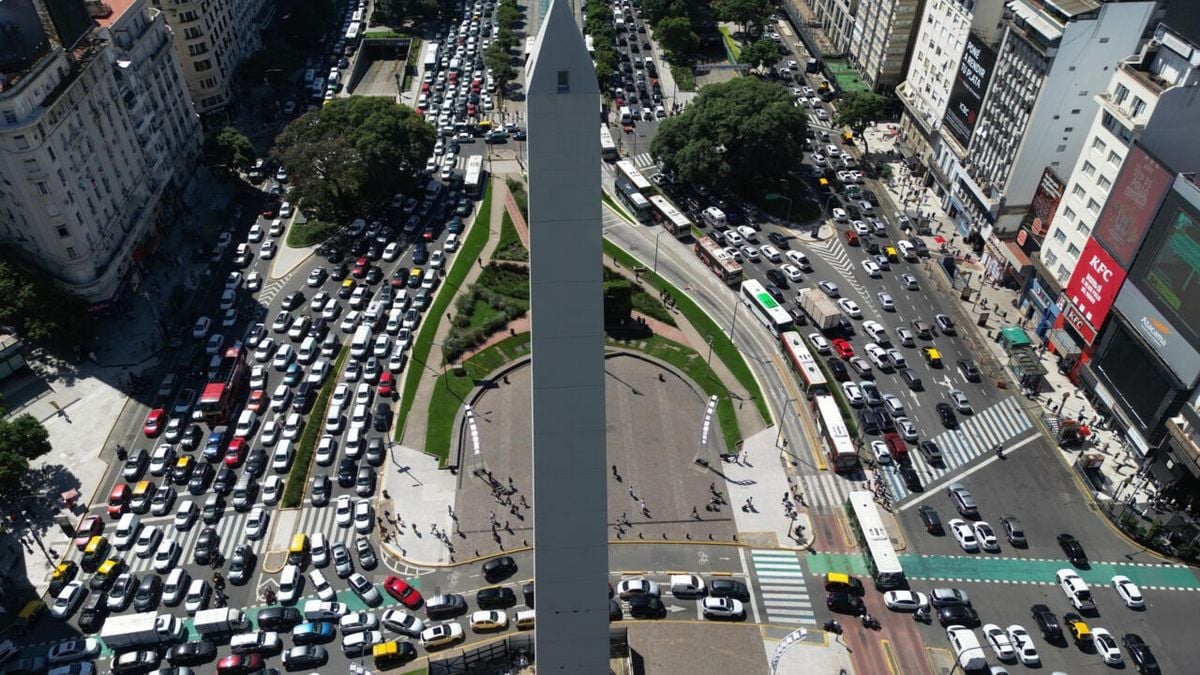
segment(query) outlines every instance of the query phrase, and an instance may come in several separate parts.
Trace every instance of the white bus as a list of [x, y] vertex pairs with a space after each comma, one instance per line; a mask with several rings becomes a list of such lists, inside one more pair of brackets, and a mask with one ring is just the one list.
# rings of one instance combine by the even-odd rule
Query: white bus
[[622, 203], [634, 212], [637, 219], [642, 222], [648, 222], [652, 220], [652, 208], [650, 203], [641, 192], [636, 189], [631, 182], [622, 177], [616, 177], [615, 184], [617, 195]]
[[478, 197], [482, 194], [483, 176], [483, 155], [472, 155], [467, 160], [464, 178], [464, 190], [467, 195], [471, 197]]
[[630, 160], [621, 160], [616, 162], [616, 166], [618, 175], [625, 178], [631, 182], [635, 188], [643, 193], [648, 193], [653, 189], [653, 185], [634, 165]]
[[654, 218], [669, 232], [677, 238], [681, 238], [691, 233], [692, 222], [675, 207], [664, 197], [660, 195], [650, 195], [648, 199], [653, 208]]
[[618, 157], [618, 151], [610, 130], [606, 124], [601, 124], [600, 129], [600, 135], [601, 153], [604, 161], [611, 162], [616, 161]]
[[439, 60], [439, 44], [435, 42], [430, 42], [425, 44], [423, 55], [423, 66], [426, 71], [432, 71], [436, 70]]
[[351, 22], [345, 37], [347, 43], [351, 45], [357, 45], [358, 42], [361, 36], [360, 29], [360, 22]]
[[742, 283], [741, 292], [755, 317], [776, 336], [791, 328], [794, 320], [791, 314], [781, 306], [759, 281], [751, 279], [745, 279]]
[[821, 435], [827, 447], [827, 455], [836, 473], [855, 472], [860, 468], [859, 458], [841, 412], [834, 397], [829, 395], [819, 395], [814, 397], [811, 407], [820, 429]]
[[906, 587], [905, 575], [878, 510], [873, 500], [873, 494], [868, 491], [854, 491], [849, 494], [846, 504], [847, 515], [853, 532], [865, 554], [867, 564], [878, 590], [882, 592]]
[[782, 348], [788, 359], [790, 365], [800, 379], [806, 394], [822, 393], [827, 391], [828, 385], [827, 379], [819, 367], [814, 356], [799, 333], [792, 331], [787, 331], [782, 333], [780, 337]]

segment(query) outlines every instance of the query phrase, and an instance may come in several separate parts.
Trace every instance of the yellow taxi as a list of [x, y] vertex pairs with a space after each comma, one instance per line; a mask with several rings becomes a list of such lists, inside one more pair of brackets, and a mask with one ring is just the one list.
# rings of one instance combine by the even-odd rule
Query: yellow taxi
[[102, 535], [95, 535], [89, 539], [81, 559], [81, 566], [85, 572], [94, 572], [97, 568], [104, 560], [110, 548], [107, 538]]
[[302, 565], [304, 564], [309, 553], [309, 539], [305, 533], [295, 533], [292, 538], [289, 548], [288, 560], [289, 564]]
[[101, 563], [88, 585], [94, 590], [102, 590], [107, 591], [115, 581], [118, 576], [125, 571], [126, 566], [123, 560], [119, 558], [111, 558]]
[[375, 665], [378, 669], [386, 669], [404, 664], [416, 658], [417, 654], [415, 647], [408, 641], [389, 640], [372, 646], [372, 654]]
[[56, 566], [54, 571], [51, 576], [50, 585], [50, 594], [56, 596], [59, 591], [68, 583], [74, 579], [77, 574], [79, 567], [74, 561], [66, 561]]
[[927, 364], [931, 367], [940, 368], [942, 364], [942, 358], [939, 351], [935, 348], [931, 347], [924, 347], [922, 350], [922, 354]]
[[42, 600], [38, 599], [27, 602], [19, 612], [11, 628], [12, 632], [17, 635], [24, 634], [46, 610], [46, 606]]
[[844, 573], [827, 573], [825, 576], [824, 586], [826, 591], [831, 592], [845, 592], [861, 596], [866, 592], [863, 583], [857, 578]]

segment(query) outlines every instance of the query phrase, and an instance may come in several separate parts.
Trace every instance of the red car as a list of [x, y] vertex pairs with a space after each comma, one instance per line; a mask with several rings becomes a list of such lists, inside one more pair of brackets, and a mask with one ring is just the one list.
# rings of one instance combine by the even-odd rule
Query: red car
[[74, 540], [74, 544], [77, 549], [83, 551], [91, 537], [100, 534], [104, 528], [104, 522], [101, 516], [93, 514], [85, 518], [76, 532], [76, 537]]
[[419, 592], [397, 576], [388, 576], [384, 583], [385, 590], [394, 598], [410, 609], [417, 609], [423, 605], [423, 598]]
[[245, 459], [248, 451], [248, 445], [244, 438], [235, 438], [230, 441], [224, 458], [224, 462], [227, 466], [232, 467], [240, 466]]
[[365, 257], [360, 257], [356, 261], [351, 273], [353, 277], [362, 279], [365, 275], [369, 266], [369, 260]]
[[832, 340], [833, 348], [836, 354], [843, 359], [848, 359], [854, 356], [854, 350], [850, 343], [844, 339], [840, 338], [836, 338]]
[[146, 417], [143, 430], [146, 437], [151, 438], [155, 438], [163, 431], [165, 418], [165, 410], [162, 408], [157, 408], [150, 411]]
[[250, 394], [247, 402], [246, 409], [257, 412], [261, 411], [266, 404], [267, 398], [264, 390], [253, 390]]
[[216, 672], [220, 675], [232, 675], [256, 672], [264, 667], [264, 661], [261, 655], [257, 654], [247, 654], [243, 655], [234, 655], [228, 656], [218, 661]]
[[392, 397], [394, 393], [394, 376], [390, 370], [384, 370], [380, 377], [378, 385], [378, 394], [382, 397]]
[[271, 201], [266, 204], [261, 212], [261, 215], [266, 218], [275, 218], [279, 214], [280, 202]]
[[107, 511], [110, 518], [115, 520], [120, 518], [126, 510], [131, 496], [131, 491], [128, 485], [124, 483], [117, 483], [110, 493], [108, 501]]

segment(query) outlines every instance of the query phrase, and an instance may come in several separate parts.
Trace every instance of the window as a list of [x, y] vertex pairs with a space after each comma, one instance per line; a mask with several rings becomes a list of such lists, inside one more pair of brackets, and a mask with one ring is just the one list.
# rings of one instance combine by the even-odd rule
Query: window
[[1113, 94], [1113, 100], [1118, 105], [1122, 104], [1128, 96], [1130, 92], [1128, 88], [1123, 85], [1118, 83]]
[[45, 182], [39, 182], [35, 184], [42, 195], [49, 195], [50, 193], [48, 188]]
[[1068, 246], [1068, 253], [1072, 258], [1077, 258], [1080, 253], [1079, 247], [1073, 243]]
[[1114, 166], [1118, 166], [1121, 164], [1122, 160], [1121, 156], [1114, 151], [1109, 151], [1107, 159], [1108, 163]]
[[1048, 266], [1054, 265], [1057, 261], [1057, 257], [1055, 253], [1051, 251], [1047, 251], [1045, 257], [1045, 261]]
[[1067, 147], [1064, 143], [1064, 145], [1058, 145], [1056, 148], [1056, 152], [1060, 153], [1065, 152], [1065, 151]]
[[1099, 213], [1101, 206], [1096, 200], [1089, 198], [1088, 201], [1087, 207], [1092, 213], [1097, 214]]
[[1083, 222], [1080, 222], [1076, 229], [1077, 232], [1081, 234], [1085, 238], [1089, 236], [1091, 231], [1091, 227], [1087, 224]]
[[75, 249], [71, 247], [67, 247], [66, 252], [69, 258], [73, 260], [78, 257]]
[[28, 149], [30, 145], [27, 139], [24, 135], [18, 135], [13, 137], [14, 142], [18, 150], [23, 150]]
[[1095, 166], [1089, 162], [1085, 161], [1082, 167], [1082, 171], [1085, 175], [1089, 176], [1093, 176], [1095, 173]]
[[3, 113], [5, 124], [17, 124], [18, 119], [14, 111], [10, 110], [5, 110]]
[[567, 93], [570, 91], [569, 84], [569, 71], [561, 70], [557, 72], [557, 87], [558, 93]]
[[1092, 144], [1092, 149], [1098, 152], [1103, 153], [1106, 149], [1106, 144], [1099, 137], [1095, 137]]
[[1132, 117], [1138, 117], [1143, 113], [1146, 107], [1146, 102], [1138, 97], [1134, 97], [1133, 101], [1130, 107]]
[[1106, 176], [1101, 175], [1098, 181], [1098, 185], [1102, 190], [1107, 191], [1111, 187], [1112, 183]]
[[1065, 266], [1060, 264], [1057, 270], [1057, 276], [1060, 284], [1068, 279], [1070, 270]]
[[1060, 243], [1066, 241], [1066, 235], [1062, 228], [1056, 228], [1053, 236], [1054, 240]]
[[1073, 189], [1072, 192], [1073, 195], [1081, 199], [1085, 197], [1086, 195], [1085, 189], [1081, 185], [1077, 183]]
[[57, 228], [58, 237], [62, 238], [66, 238], [70, 236], [69, 230], [64, 226], [59, 225]]
[[196, 63], [194, 67], [196, 72], [203, 72], [212, 68], [212, 64], [209, 59], [205, 59]]
[[1062, 216], [1073, 221], [1076, 217], [1076, 214], [1070, 206], [1065, 206]]

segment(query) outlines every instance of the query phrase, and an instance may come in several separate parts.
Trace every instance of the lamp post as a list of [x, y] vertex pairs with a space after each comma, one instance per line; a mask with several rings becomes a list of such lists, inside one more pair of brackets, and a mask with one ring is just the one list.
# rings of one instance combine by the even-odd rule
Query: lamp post
[[781, 413], [779, 423], [779, 427], [775, 444], [778, 449], [783, 432], [783, 423], [789, 406], [797, 401], [797, 399], [788, 397], [781, 408]]
[[708, 351], [706, 359], [706, 365], [710, 367], [714, 336], [712, 335], [706, 336], [706, 340], [708, 347]]
[[735, 309], [734, 309], [729, 332], [731, 343], [735, 340], [735, 333], [736, 323], [738, 312], [742, 303], [738, 299], [735, 303]]
[[657, 263], [660, 237], [667, 232], [665, 229], [661, 229], [655, 239], [655, 245], [652, 270], [652, 276], [657, 276]]

